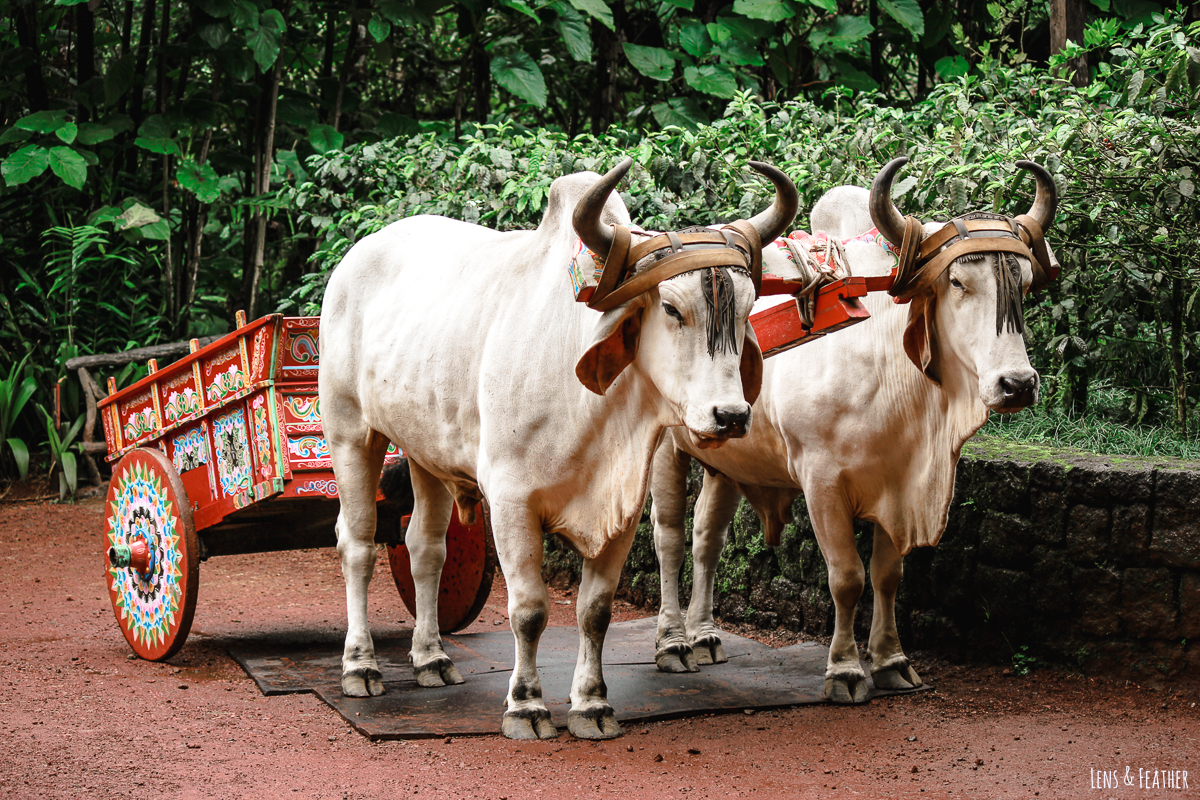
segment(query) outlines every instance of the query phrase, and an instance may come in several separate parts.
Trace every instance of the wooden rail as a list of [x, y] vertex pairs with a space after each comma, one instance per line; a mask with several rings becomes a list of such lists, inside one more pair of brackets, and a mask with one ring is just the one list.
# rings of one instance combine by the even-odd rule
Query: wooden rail
[[[76, 370], [81, 384], [86, 402], [86, 419], [82, 434], [81, 448], [85, 469], [90, 480], [97, 485], [102, 481], [92, 454], [103, 455], [107, 453], [107, 443], [95, 441], [95, 427], [97, 419], [97, 402], [107, 396], [90, 374], [89, 369], [101, 367], [115, 367], [136, 362], [144, 362], [151, 359], [170, 358], [164, 365], [190, 353], [189, 341], [184, 341], [128, 350], [123, 352], [82, 356], [68, 360], [65, 365], [68, 370]], [[210, 336], [199, 339], [200, 347], [215, 341], [221, 336]]]

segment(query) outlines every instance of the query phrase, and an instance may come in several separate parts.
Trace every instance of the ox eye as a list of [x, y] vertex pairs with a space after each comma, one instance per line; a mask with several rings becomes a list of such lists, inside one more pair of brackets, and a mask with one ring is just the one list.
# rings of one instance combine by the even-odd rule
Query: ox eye
[[682, 315], [678, 310], [678, 309], [669, 303], [663, 301], [662, 305], [665, 312], [670, 316], [682, 323], [683, 319]]
[[952, 287], [961, 291], [965, 291], [964, 285], [956, 278], [952, 276], [950, 280]]

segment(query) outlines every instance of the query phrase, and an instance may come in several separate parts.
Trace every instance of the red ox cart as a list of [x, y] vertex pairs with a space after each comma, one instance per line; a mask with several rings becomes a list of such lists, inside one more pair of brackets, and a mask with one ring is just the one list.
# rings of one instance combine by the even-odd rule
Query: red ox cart
[[[202, 348], [193, 340], [190, 355], [160, 370], [151, 360], [149, 376], [118, 392], [110, 378], [109, 395], [97, 404], [113, 472], [107, 496], [103, 537], [105, 577], [117, 622], [133, 650], [144, 659], [164, 660], [179, 650], [187, 637], [195, 610], [200, 562], [214, 556], [334, 546], [338, 490], [322, 428], [317, 387], [319, 318], [270, 315], [247, 324], [239, 313], [237, 330]], [[475, 526], [462, 525], [453, 517], [447, 535], [447, 557], [439, 600], [439, 623], [444, 632], [459, 630], [474, 621], [490, 592], [496, 561], [484, 513]], [[387, 545], [391, 569], [404, 603], [413, 613], [415, 598], [403, 534], [407, 521], [404, 511], [380, 491], [377, 541]], [[393, 446], [385, 459], [385, 471], [404, 458]]]

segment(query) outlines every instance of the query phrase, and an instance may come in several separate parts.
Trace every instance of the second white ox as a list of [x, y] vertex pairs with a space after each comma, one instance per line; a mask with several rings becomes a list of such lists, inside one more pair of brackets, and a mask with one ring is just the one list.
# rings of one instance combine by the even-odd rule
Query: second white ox
[[[914, 546], [936, 545], [945, 527], [961, 447], [987, 420], [989, 411], [1015, 412], [1036, 401], [1038, 376], [1029, 363], [1021, 330], [1018, 294], [1012, 325], [998, 309], [997, 253], [960, 258], [909, 305], [894, 304], [889, 296], [874, 294], [866, 300], [872, 317], [858, 326], [767, 360], [761, 394], [754, 406], [755, 424], [748, 436], [717, 451], [700, 451], [683, 437], [669, 434], [655, 457], [651, 485], [655, 539], [663, 588], [655, 657], [664, 672], [695, 671], [696, 665], [726, 661], [712, 615], [714, 570], [741, 496], [745, 496], [768, 527], [777, 531], [790, 520], [793, 501], [803, 492], [820, 549], [827, 563], [835, 617], [824, 691], [833, 702], [865, 702], [868, 690], [853, 634], [854, 610], [864, 590], [864, 568], [855, 546], [854, 519], [875, 522], [871, 570], [875, 604], [868, 645], [874, 684], [886, 688], [910, 688], [922, 683], [900, 646], [893, 606], [902, 572], [902, 558]], [[844, 240], [866, 233], [874, 222], [889, 241], [901, 242], [905, 223], [889, 200], [892, 177], [905, 158], [884, 167], [871, 190], [842, 186], [827, 193], [812, 210], [812, 226]], [[680, 608], [678, 579], [685, 552], [686, 474], [693, 455], [709, 468], [696, 506], [693, 532], [694, 586], [685, 621]], [[852, 240], [845, 248], [855, 275], [887, 275], [895, 260], [874, 243]], [[1053, 222], [1056, 196], [1053, 180], [1040, 166], [1021, 162], [1037, 179], [1037, 195], [1030, 215], [1045, 229]], [[764, 268], [781, 274], [793, 269], [775, 247], [764, 248]], [[1032, 276], [1030, 261], [1018, 257], [1021, 293], [1029, 289]], [[926, 237], [943, 225], [927, 223]]]
[[[569, 731], [580, 738], [608, 738], [620, 734], [602, 676], [601, 656], [613, 595], [644, 503], [652, 454], [667, 426], [681, 426], [696, 440], [714, 444], [744, 433], [761, 378], [762, 357], [747, 321], [755, 292], [750, 274], [732, 269], [732, 351], [706, 352], [707, 303], [698, 272], [681, 274], [602, 314], [573, 301], [567, 271], [577, 236], [603, 258], [613, 241], [613, 224], [629, 225], [628, 212], [612, 190], [631, 164], [627, 161], [601, 178], [589, 172], [555, 180], [544, 219], [536, 231], [500, 232], [439, 217], [414, 217], [397, 222], [357, 243], [330, 277], [321, 318], [319, 398], [342, 503], [336, 533], [347, 590], [348, 628], [343, 659], [342, 692], [352, 696], [379, 695], [384, 689], [367, 622], [367, 590], [375, 562], [376, 489], [389, 440], [408, 453], [416, 507], [406, 536], [416, 589], [417, 617], [410, 650], [415, 677], [423, 687], [463, 682], [443, 648], [437, 625], [437, 589], [445, 555], [445, 532], [455, 502], [462, 513], [486, 497], [504, 577], [517, 653], [501, 728], [511, 738], [556, 737], [535, 667], [538, 640], [548, 621], [549, 597], [541, 576], [544, 531], [564, 536], [585, 558], [577, 605], [581, 650], [570, 693]], [[781, 171], [758, 164], [777, 187], [774, 205], [750, 221], [765, 242], [782, 233], [797, 211], [796, 189]]]

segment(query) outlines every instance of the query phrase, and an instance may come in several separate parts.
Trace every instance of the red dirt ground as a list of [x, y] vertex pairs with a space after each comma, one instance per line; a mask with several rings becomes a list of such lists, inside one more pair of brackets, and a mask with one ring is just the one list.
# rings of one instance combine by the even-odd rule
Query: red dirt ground
[[[0, 798], [375, 798], [409, 796], [425, 798], [689, 797], [1050, 798], [1200, 797], [1200, 713], [1197, 687], [1152, 690], [1042, 669], [1024, 677], [1004, 676], [999, 668], [964, 667], [922, 657], [915, 664], [936, 691], [854, 707], [821, 706], [627, 726], [625, 738], [603, 743], [578, 742], [565, 734], [551, 742], [513, 742], [497, 737], [374, 744], [353, 731], [312, 694], [264, 698], [224, 650], [231, 642], [280, 632], [311, 636], [344, 631], [344, 591], [334, 550], [303, 551], [212, 559], [202, 566], [199, 603], [189, 644], [167, 664], [131, 660], [105, 593], [99, 549], [102, 502], [92, 499], [76, 505], [0, 504], [0, 558], [8, 575], [0, 605], [0, 660], [8, 687], [0, 703]], [[393, 588], [383, 557], [370, 601], [373, 631], [394, 635], [411, 623]], [[1187, 789], [1138, 788], [1138, 770], [1187, 770]], [[507, 619], [500, 581], [476, 628], [492, 630]], [[556, 591], [552, 625], [573, 622], [569, 595]], [[1117, 771], [1120, 789], [1092, 789], [1093, 771]], [[647, 613], [622, 604], [618, 620]], [[762, 640], [781, 645], [786, 638], [759, 631]]]

